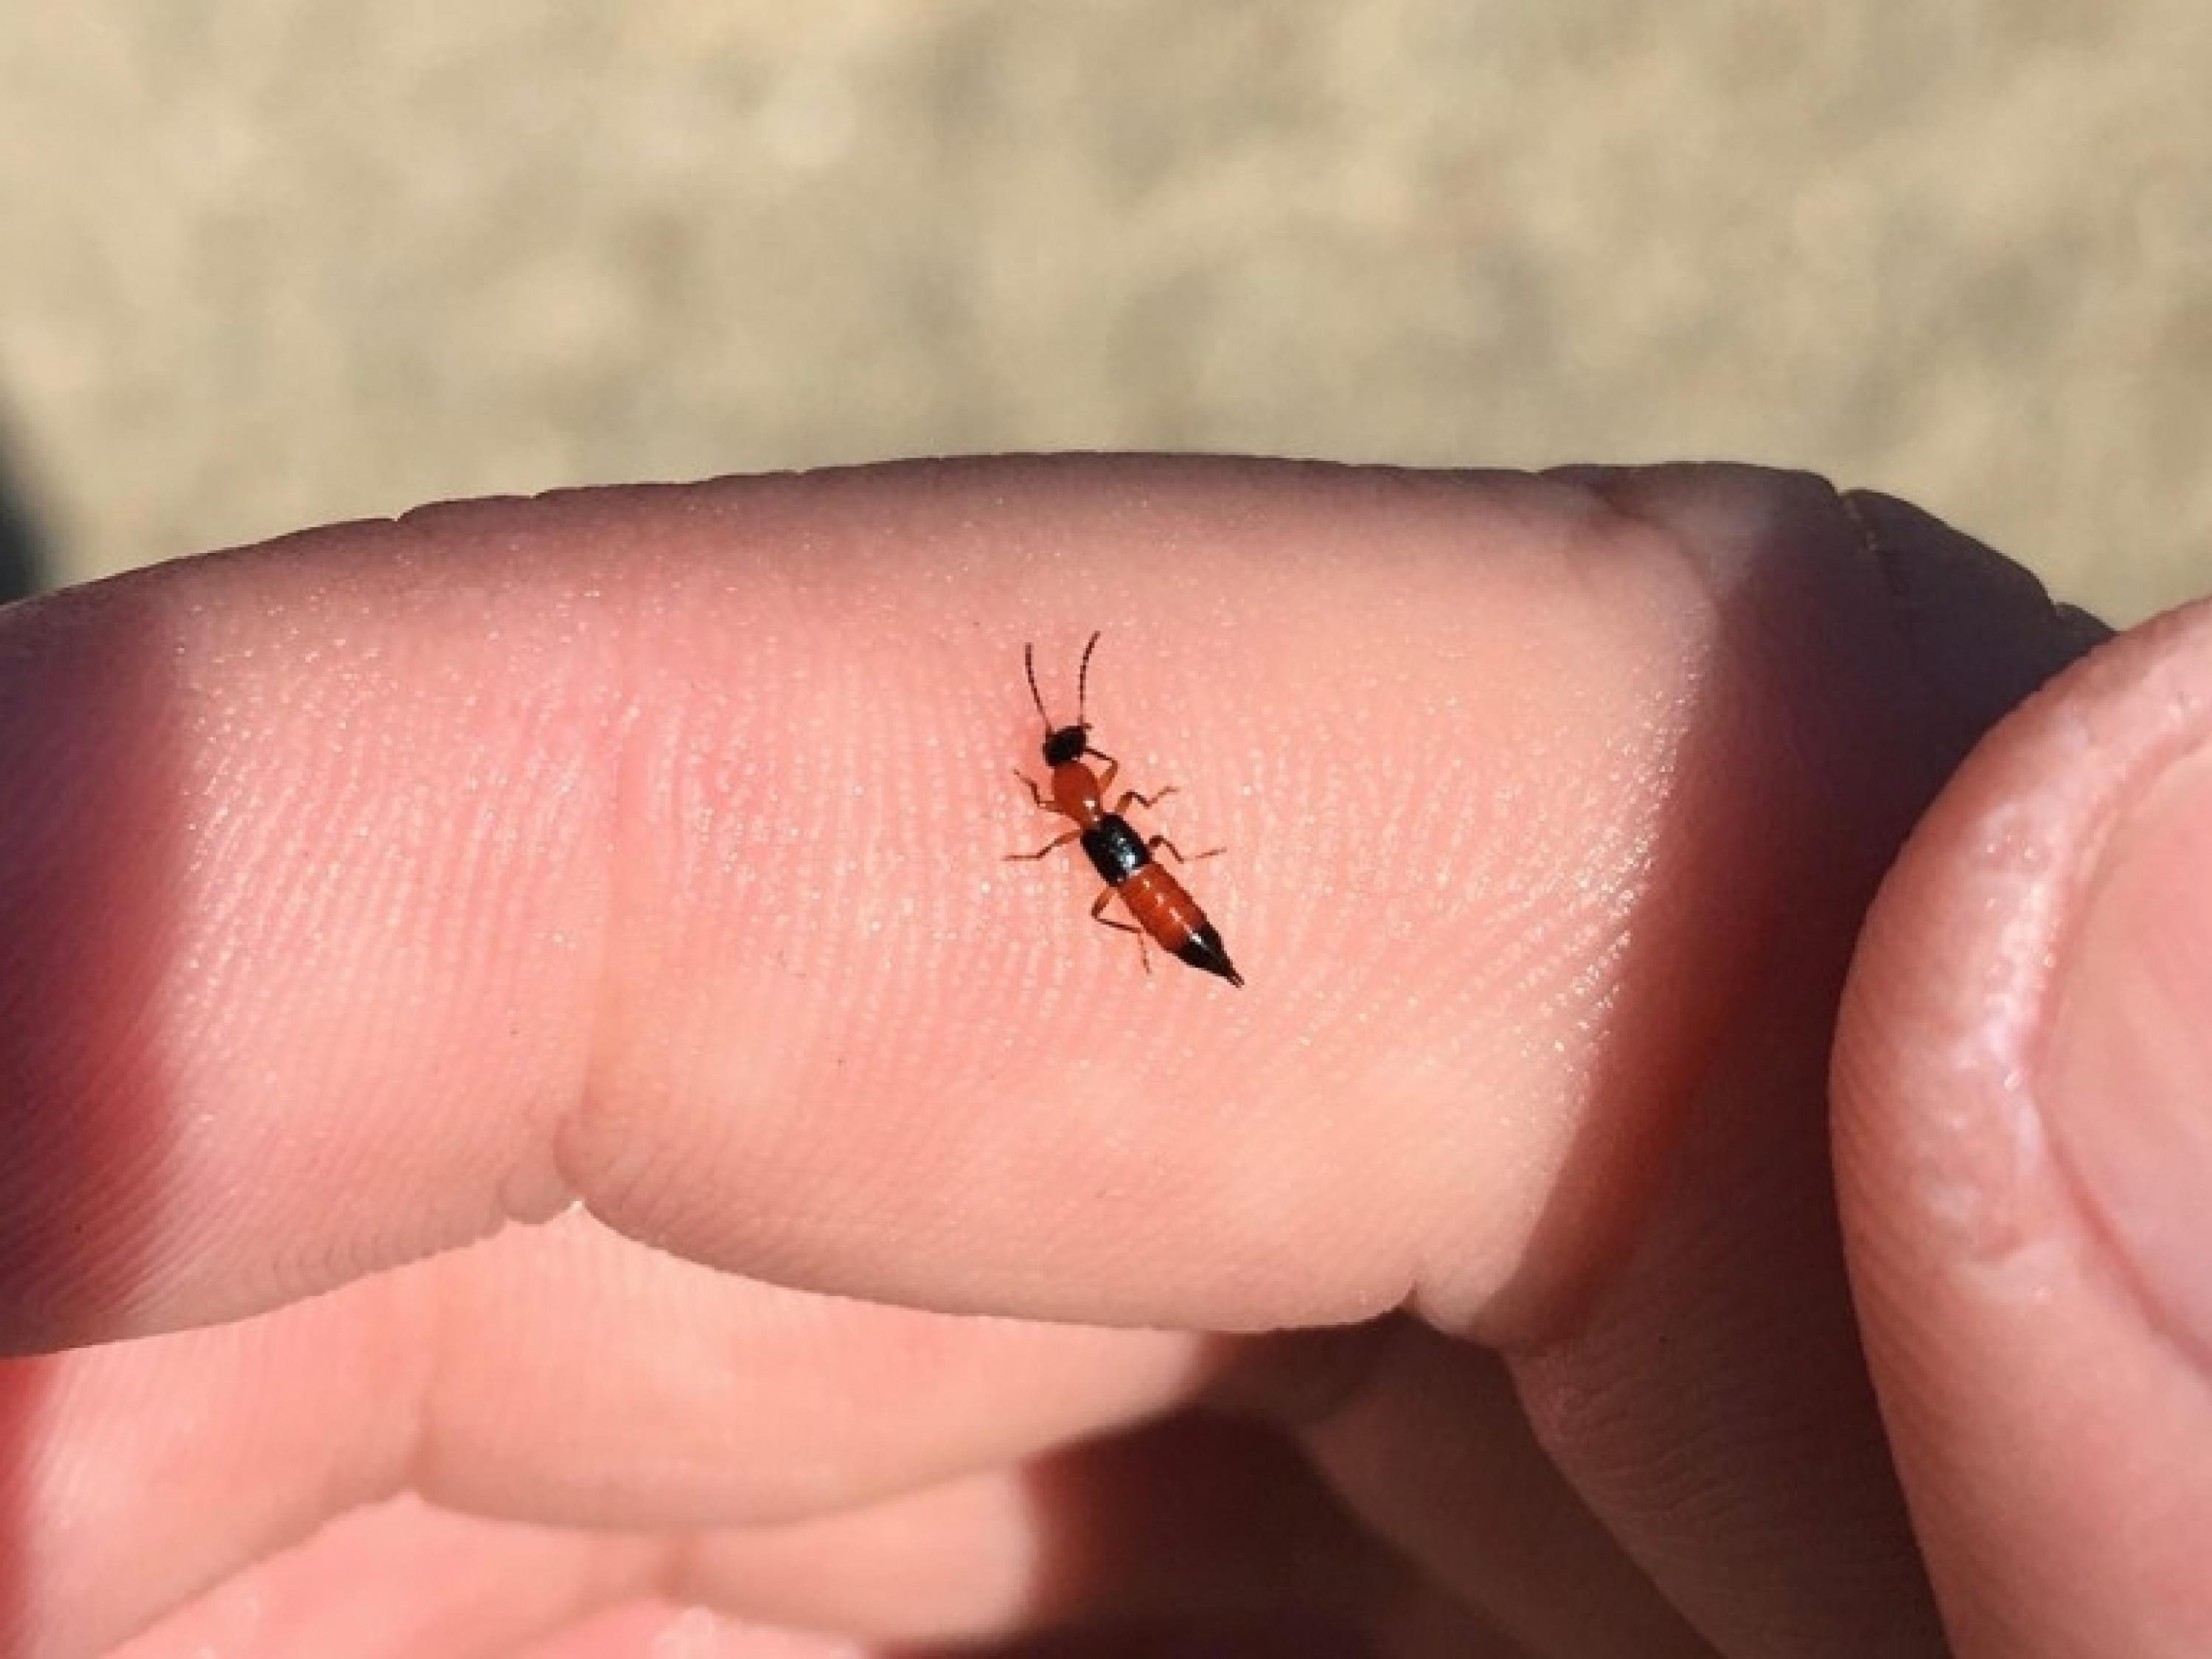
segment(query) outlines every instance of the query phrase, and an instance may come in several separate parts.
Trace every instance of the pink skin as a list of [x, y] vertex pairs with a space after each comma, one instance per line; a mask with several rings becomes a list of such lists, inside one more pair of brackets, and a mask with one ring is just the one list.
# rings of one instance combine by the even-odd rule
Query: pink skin
[[[1742, 469], [1453, 478], [1210, 462], [977, 463], [454, 506], [172, 566], [0, 615], [0, 1328], [15, 1549], [0, 1593], [10, 1652], [168, 1654], [635, 1653], [889, 1654], [1109, 1619], [1325, 1618], [1388, 1654], [1859, 1656], [1940, 1652], [1937, 1606], [1966, 1656], [2188, 1652], [2212, 1647], [2212, 1608], [2182, 1541], [2212, 1534], [2212, 1411], [2201, 1285], [2138, 1260], [2206, 1256], [2197, 1120], [2154, 1104], [2195, 1052], [2162, 1038], [2051, 1041], [2049, 987], [2076, 940], [2111, 962], [2156, 927], [2157, 1007], [2212, 1013], [2212, 955], [2162, 893], [2191, 867], [2161, 839], [2106, 830], [2212, 726], [2212, 618], [2186, 617], [2116, 644], [1989, 729], [2099, 635], [1996, 559], [1899, 505]], [[1007, 771], [1035, 758], [1021, 641], [1048, 677], [1095, 627], [1094, 732], [1183, 843], [1226, 844], [1200, 891], [1250, 985], [1139, 972], [1088, 919], [1079, 860], [1007, 866], [1040, 818]], [[1318, 1651], [1295, 1623], [1237, 1651]], [[2075, 927], [2081, 893], [2130, 899]]]

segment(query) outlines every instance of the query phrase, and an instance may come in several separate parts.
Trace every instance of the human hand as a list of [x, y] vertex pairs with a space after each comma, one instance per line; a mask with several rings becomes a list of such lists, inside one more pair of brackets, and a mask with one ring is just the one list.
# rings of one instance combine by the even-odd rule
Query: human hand
[[[2212, 1647], [2212, 1337], [2206, 1072], [2212, 615], [2185, 615], [2110, 646], [1984, 739], [1992, 723], [2100, 635], [2014, 571], [1899, 505], [1735, 469], [1459, 478], [1212, 463], [1081, 460], [955, 465], [453, 507], [156, 570], [0, 614], [1, 1213], [10, 1653], [273, 1656], [1152, 1652], [1438, 1655], [1921, 1655], [2001, 1656], [2197, 1653]], [[1018, 653], [1060, 674], [1097, 627], [1091, 718], [1177, 837], [1231, 848], [1191, 876], [1249, 985], [1138, 964], [1090, 921], [1076, 860], [1007, 865], [1040, 820], [1008, 775], [1038, 741]]]

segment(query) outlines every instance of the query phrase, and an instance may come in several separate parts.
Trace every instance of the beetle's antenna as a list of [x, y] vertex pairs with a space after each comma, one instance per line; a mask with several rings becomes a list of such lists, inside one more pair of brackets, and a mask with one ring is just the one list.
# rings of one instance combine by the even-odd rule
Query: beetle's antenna
[[1043, 705], [1034, 672], [1033, 643], [1025, 643], [1024, 649], [1025, 672], [1035, 704], [1048, 733], [1052, 730], [1052, 724]]
[[1087, 730], [1087, 674], [1091, 654], [1101, 635], [1100, 632], [1095, 630], [1086, 645], [1081, 660], [1079, 679], [1079, 727]]

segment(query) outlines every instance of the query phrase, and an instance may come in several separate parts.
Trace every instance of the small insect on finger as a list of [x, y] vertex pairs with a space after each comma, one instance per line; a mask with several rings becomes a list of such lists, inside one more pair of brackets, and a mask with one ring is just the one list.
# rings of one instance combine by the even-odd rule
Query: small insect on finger
[[[1215, 848], [1187, 860], [1164, 835], [1141, 837], [1122, 815], [1133, 801], [1150, 809], [1177, 790], [1172, 785], [1149, 797], [1127, 790], [1109, 811], [1103, 802], [1120, 764], [1089, 743], [1087, 683], [1089, 663], [1101, 635], [1095, 631], [1085, 646], [1079, 672], [1079, 713], [1073, 726], [1055, 726], [1045, 708], [1035, 673], [1033, 644], [1024, 647], [1025, 675], [1045, 732], [1041, 753], [1050, 775], [1048, 792], [1017, 770], [1036, 806], [1066, 817], [1075, 827], [1035, 853], [1007, 855], [1010, 860], [1038, 860], [1072, 841], [1078, 842], [1107, 887], [1091, 910], [1093, 921], [1138, 934], [1140, 951], [1146, 938], [1181, 960], [1241, 987], [1243, 983], [1216, 930], [1181, 882], [1152, 858], [1154, 848], [1163, 848], [1182, 863], [1212, 857], [1225, 849]], [[1114, 921], [1102, 914], [1109, 899], [1119, 897], [1135, 924]], [[1093, 758], [1106, 763], [1103, 775], [1088, 763]]]

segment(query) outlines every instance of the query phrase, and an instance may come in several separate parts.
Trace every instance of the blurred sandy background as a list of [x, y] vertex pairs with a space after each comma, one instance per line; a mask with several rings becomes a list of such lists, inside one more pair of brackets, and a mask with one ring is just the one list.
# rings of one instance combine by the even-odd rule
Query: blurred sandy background
[[1909, 495], [2034, 565], [2063, 590], [2124, 621], [2212, 586], [2212, 6], [2204, 0], [1869, 0], [1856, 4], [1541, 0], [1281, 1], [629, 0], [625, 3], [9, 0], [0, 9], [0, 464], [17, 512], [0, 557], [39, 556], [51, 581], [445, 496], [956, 451], [1111, 446], [1267, 452], [1440, 465], [1725, 455], [1801, 465]]

